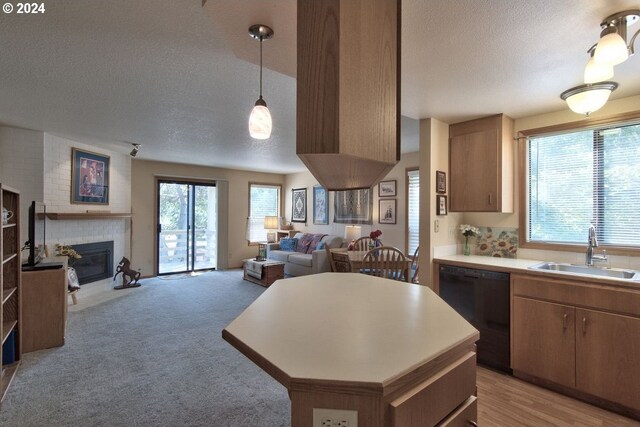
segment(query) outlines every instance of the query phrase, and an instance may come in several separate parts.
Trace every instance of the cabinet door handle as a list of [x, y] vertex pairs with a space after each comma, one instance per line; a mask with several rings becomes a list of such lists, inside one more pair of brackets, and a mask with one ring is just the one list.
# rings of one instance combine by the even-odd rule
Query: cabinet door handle
[[477, 422], [472, 420], [468, 420], [467, 423], [472, 426], [474, 427], [478, 427], [478, 426]]
[[582, 330], [583, 334], [586, 334], [586, 329], [587, 321], [586, 317], [583, 317], [582, 322]]
[[491, 205], [492, 205], [492, 193], [489, 193], [488, 198], [488, 204]]
[[563, 316], [563, 329], [567, 329], [568, 325], [567, 323], [568, 315], [565, 313]]

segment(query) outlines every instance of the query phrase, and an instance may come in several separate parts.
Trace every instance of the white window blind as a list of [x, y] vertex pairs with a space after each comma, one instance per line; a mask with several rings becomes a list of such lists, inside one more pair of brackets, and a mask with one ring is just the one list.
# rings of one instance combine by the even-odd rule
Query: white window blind
[[247, 240], [252, 243], [267, 241], [267, 230], [264, 229], [264, 220], [265, 216], [279, 216], [280, 196], [280, 186], [275, 185], [257, 184], [250, 184], [249, 217], [247, 221]]
[[595, 224], [599, 243], [615, 246], [640, 247], [640, 216], [637, 209], [640, 204], [640, 123], [589, 130], [579, 130], [557, 135], [531, 137], [528, 146], [528, 209], [527, 240], [535, 242], [570, 243], [586, 244], [589, 225]]
[[419, 244], [419, 170], [411, 170], [407, 172], [407, 186], [408, 190], [407, 195], [408, 202], [407, 217], [407, 227], [408, 231], [407, 252], [408, 255], [413, 255]]

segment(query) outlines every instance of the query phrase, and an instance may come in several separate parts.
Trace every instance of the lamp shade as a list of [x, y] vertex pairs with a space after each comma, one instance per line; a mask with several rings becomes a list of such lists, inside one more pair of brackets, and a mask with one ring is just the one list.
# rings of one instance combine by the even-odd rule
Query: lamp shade
[[627, 60], [629, 55], [628, 49], [625, 40], [616, 32], [614, 27], [614, 31], [606, 30], [602, 33], [609, 31], [601, 37], [597, 45], [594, 56], [595, 63], [612, 66], [619, 64]]
[[353, 226], [345, 226], [345, 240], [350, 241], [355, 240], [361, 236], [361, 226], [357, 226], [351, 225]]
[[585, 67], [584, 76], [584, 83], [595, 83], [610, 79], [614, 76], [613, 66], [599, 63], [596, 62], [592, 56]]
[[569, 89], [561, 94], [561, 99], [565, 100], [571, 110], [577, 113], [587, 115], [601, 108], [607, 101], [612, 91], [618, 87], [617, 83], [608, 81], [599, 83], [582, 85]]
[[268, 230], [274, 230], [279, 228], [279, 217], [275, 216], [265, 216], [264, 223], [264, 228]]
[[260, 99], [252, 109], [249, 120], [249, 126], [250, 136], [255, 139], [268, 139], [270, 136], [272, 128], [272, 121], [270, 113], [265, 102], [263, 106], [259, 104]]

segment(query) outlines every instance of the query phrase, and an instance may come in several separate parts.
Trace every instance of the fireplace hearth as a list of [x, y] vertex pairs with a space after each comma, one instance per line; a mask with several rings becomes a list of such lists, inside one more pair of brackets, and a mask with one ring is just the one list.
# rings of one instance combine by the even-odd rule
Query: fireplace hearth
[[73, 263], [73, 267], [76, 271], [80, 285], [82, 285], [107, 278], [113, 277], [113, 251], [114, 241], [107, 241], [84, 244], [74, 244], [73, 247], [82, 257]]

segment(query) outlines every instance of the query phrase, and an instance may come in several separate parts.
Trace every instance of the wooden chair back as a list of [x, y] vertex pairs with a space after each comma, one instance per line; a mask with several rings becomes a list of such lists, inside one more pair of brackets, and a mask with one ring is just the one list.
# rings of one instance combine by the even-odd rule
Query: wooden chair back
[[364, 256], [360, 272], [366, 274], [401, 281], [409, 281], [409, 276], [406, 258], [402, 252], [396, 248], [391, 246], [382, 246], [367, 252]]
[[[369, 249], [369, 245], [370, 243], [374, 243], [372, 238], [368, 237], [364, 236], [366, 237], [361, 237], [356, 240], [355, 243], [354, 250], [357, 251], [368, 251]], [[384, 246], [381, 240], [380, 242], [380, 246]]]
[[411, 283], [418, 284], [419, 284], [419, 246], [417, 246], [415, 251], [412, 257], [411, 258], [412, 260], [410, 268], [411, 279]]
[[351, 265], [346, 249], [342, 248], [334, 249], [330, 249], [325, 246], [326, 251], [330, 266], [330, 272], [352, 272]]

